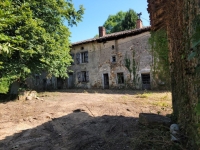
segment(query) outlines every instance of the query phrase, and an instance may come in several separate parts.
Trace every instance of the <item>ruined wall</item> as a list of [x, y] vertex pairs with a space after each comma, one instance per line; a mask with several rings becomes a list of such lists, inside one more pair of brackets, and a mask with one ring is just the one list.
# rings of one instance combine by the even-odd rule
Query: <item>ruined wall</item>
[[[75, 83], [75, 87], [84, 88], [104, 88], [104, 82], [103, 75], [108, 73], [109, 79], [109, 88], [134, 88], [133, 81], [133, 73], [128, 70], [125, 63], [125, 59], [130, 59], [131, 63], [131, 69], [133, 62], [133, 56], [137, 65], [137, 72], [136, 70], [137, 78], [137, 87], [135, 88], [142, 89], [141, 82], [141, 73], [150, 73], [150, 70], [152, 61], [152, 57], [150, 54], [150, 49], [148, 43], [148, 39], [150, 35], [149, 31], [138, 35], [121, 39], [103, 42], [101, 43], [93, 42], [72, 47], [71, 53], [74, 55], [74, 61], [75, 59], [74, 65], [72, 65], [70, 69], [73, 70], [73, 78]], [[85, 52], [83, 51], [88, 51], [88, 63], [83, 63], [77, 64], [76, 60], [76, 53]], [[89, 71], [89, 82], [78, 82], [77, 73], [81, 71]], [[123, 73], [124, 79], [124, 83], [120, 84], [118, 82], [117, 73]], [[115, 57], [116, 62], [113, 62], [113, 57]], [[133, 55], [133, 51], [135, 55]]]

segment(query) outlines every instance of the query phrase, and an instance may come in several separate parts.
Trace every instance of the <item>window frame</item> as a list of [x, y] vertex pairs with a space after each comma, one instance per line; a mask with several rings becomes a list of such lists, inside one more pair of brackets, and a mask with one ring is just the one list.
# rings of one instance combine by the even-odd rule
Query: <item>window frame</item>
[[[117, 62], [117, 58], [116, 55], [114, 55], [111, 57], [111, 61], [112, 63], [116, 63]], [[114, 58], [114, 59], [113, 59]], [[114, 60], [114, 61], [113, 61]]]
[[85, 52], [80, 52], [80, 59], [81, 61], [79, 62], [84, 63], [88, 63], [88, 51], [83, 51]]
[[77, 64], [81, 64], [88, 63], [88, 51], [84, 51], [82, 52], [76, 53], [76, 62]]
[[77, 72], [77, 74], [78, 82], [82, 82], [85, 83], [89, 82], [89, 71], [79, 71], [81, 72]]
[[124, 74], [123, 72], [118, 72], [117, 75], [117, 83], [120, 84], [124, 84], [125, 83]]

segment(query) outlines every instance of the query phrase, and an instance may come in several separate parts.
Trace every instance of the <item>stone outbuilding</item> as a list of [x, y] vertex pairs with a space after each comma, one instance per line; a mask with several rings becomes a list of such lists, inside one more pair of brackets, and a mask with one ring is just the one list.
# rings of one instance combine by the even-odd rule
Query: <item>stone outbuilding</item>
[[71, 55], [74, 61], [69, 69], [72, 72], [69, 72], [69, 77], [67, 81], [67, 88], [101, 88], [105, 89], [112, 88], [119, 89], [123, 88], [144, 89], [149, 89], [153, 88], [152, 79], [151, 69], [152, 63], [152, 57], [148, 40], [150, 36], [150, 27], [142, 27], [142, 22], [139, 18], [137, 21], [136, 29], [123, 31], [110, 34], [106, 34], [106, 31], [104, 27], [99, 27], [99, 37], [86, 40], [78, 42], [72, 44]]

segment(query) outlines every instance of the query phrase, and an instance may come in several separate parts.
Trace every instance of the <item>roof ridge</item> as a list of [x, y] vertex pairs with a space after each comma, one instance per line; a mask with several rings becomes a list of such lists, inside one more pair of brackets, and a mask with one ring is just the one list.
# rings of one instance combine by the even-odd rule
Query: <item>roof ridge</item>
[[101, 40], [110, 38], [120, 36], [127, 35], [125, 34], [138, 33], [136, 32], [140, 33], [144, 31], [147, 31], [151, 29], [151, 26], [147, 26], [139, 29], [134, 29], [122, 31], [109, 34], [107, 34], [104, 36], [96, 38], [91, 38], [86, 40], [80, 41], [73, 43], [72, 42], [72, 46], [74, 45], [78, 45], [91, 42], [96, 41], [101, 41]]

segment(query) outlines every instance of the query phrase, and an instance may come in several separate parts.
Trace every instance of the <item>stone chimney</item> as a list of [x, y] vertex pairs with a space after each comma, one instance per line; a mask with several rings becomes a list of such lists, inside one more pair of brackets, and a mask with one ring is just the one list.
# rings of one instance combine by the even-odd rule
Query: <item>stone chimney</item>
[[136, 28], [137, 29], [139, 29], [143, 27], [142, 22], [142, 20], [141, 19], [137, 19]]
[[106, 35], [106, 31], [105, 27], [101, 26], [99, 28], [99, 37], [105, 36]]

